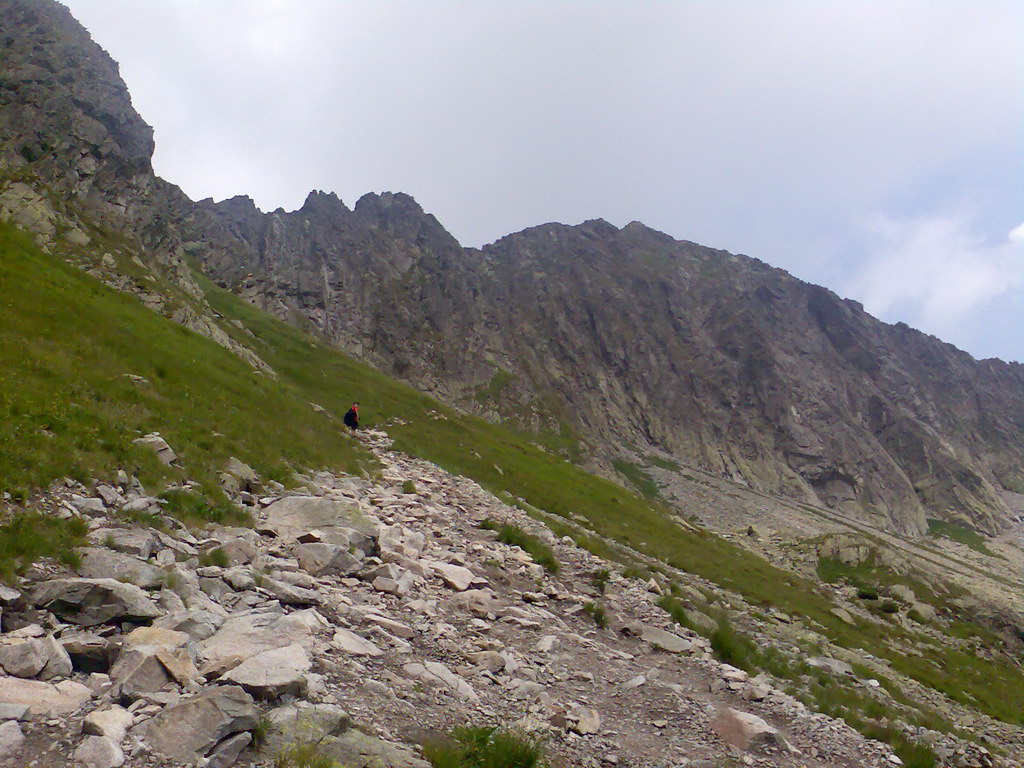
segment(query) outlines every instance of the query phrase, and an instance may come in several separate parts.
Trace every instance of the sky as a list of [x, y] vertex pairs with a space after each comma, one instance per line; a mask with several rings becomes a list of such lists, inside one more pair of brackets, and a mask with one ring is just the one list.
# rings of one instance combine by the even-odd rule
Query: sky
[[1024, 361], [1024, 3], [1014, 0], [416, 0], [62, 0], [120, 65], [138, 112], [155, 128], [155, 170], [195, 199], [248, 194], [262, 210], [299, 208], [311, 188], [335, 192], [350, 206], [366, 191], [407, 191], [465, 245], [478, 246], [532, 225], [603, 218], [618, 226], [637, 219], [672, 236], [755, 257], [860, 302], [883, 321], [904, 322], [981, 357]]

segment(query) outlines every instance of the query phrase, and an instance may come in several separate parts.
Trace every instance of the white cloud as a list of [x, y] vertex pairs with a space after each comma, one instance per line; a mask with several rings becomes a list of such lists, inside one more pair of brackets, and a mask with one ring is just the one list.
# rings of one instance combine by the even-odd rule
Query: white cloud
[[878, 216], [867, 224], [874, 244], [870, 256], [847, 286], [847, 292], [862, 301], [869, 312], [887, 320], [903, 320], [928, 332], [947, 337], [973, 315], [987, 309], [990, 302], [1000, 298], [1009, 298], [1024, 287], [1024, 224], [1014, 228], [1001, 242], [987, 242], [972, 230], [972, 217], [960, 214], [904, 220]]

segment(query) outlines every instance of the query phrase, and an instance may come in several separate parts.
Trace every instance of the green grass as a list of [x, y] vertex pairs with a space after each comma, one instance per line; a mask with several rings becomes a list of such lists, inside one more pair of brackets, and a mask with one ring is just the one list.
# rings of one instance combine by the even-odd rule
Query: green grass
[[515, 381], [517, 377], [511, 373], [502, 369], [498, 369], [494, 373], [488, 383], [478, 388], [474, 394], [474, 398], [479, 402], [484, 404], [493, 403], [500, 403], [504, 391]]
[[651, 499], [657, 498], [660, 494], [660, 488], [650, 475], [636, 464], [620, 459], [615, 459], [612, 463], [615, 470], [628, 480], [631, 486], [646, 498]]
[[677, 462], [671, 459], [667, 459], [654, 454], [649, 454], [644, 457], [647, 463], [652, 466], [671, 471], [677, 472], [682, 469], [681, 465]]
[[663, 610], [666, 611], [675, 623], [683, 627], [694, 631], [698, 631], [696, 626], [690, 619], [681, 603], [673, 597], [669, 595], [664, 595], [656, 601], [656, 605]]
[[602, 629], [607, 628], [609, 621], [605, 607], [599, 602], [586, 602], [583, 607], [584, 612], [589, 615], [596, 625]]
[[514, 731], [502, 730], [492, 727], [468, 726], [454, 729], [449, 736], [431, 739], [423, 745], [423, 754], [434, 768], [540, 768], [543, 764], [543, 748], [535, 737]]
[[65, 519], [37, 512], [18, 512], [0, 527], [0, 580], [10, 582], [36, 560], [43, 557], [55, 557], [68, 566], [76, 566], [80, 560], [74, 548], [85, 545], [88, 527], [83, 519]]
[[987, 547], [987, 542], [986, 538], [974, 530], [966, 526], [951, 522], [927, 518], [929, 536], [937, 537], [943, 537], [961, 543], [982, 554], [992, 557], [1002, 557]]
[[560, 566], [551, 548], [538, 538], [528, 533], [516, 525], [510, 524], [499, 525], [488, 519], [480, 523], [480, 528], [498, 532], [497, 541], [509, 545], [518, 547], [531, 555], [534, 561], [539, 564], [550, 573], [558, 573]]
[[[186, 474], [214, 488], [217, 469], [233, 454], [251, 465], [267, 479], [290, 480], [294, 468], [313, 465], [357, 472], [369, 460], [359, 446], [341, 437], [335, 424], [313, 410], [292, 384], [260, 375], [222, 347], [146, 309], [136, 298], [110, 289], [80, 270], [40, 251], [29, 237], [7, 225], [0, 225], [0, 436], [0, 491], [43, 486], [66, 475], [81, 481], [107, 476], [117, 467], [139, 474], [146, 485], [158, 485]], [[162, 466], [151, 453], [131, 440], [150, 431], [159, 431], [179, 456], [183, 470]], [[149, 383], [133, 383], [126, 374], [144, 377]]]

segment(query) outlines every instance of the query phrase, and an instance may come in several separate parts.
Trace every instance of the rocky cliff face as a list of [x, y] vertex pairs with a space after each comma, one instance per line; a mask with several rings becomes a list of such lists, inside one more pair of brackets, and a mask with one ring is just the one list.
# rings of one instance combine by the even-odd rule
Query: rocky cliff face
[[244, 245], [246, 260], [211, 250], [205, 265], [211, 273], [278, 315], [305, 317], [334, 342], [369, 358], [396, 375], [463, 399], [483, 391], [535, 419], [563, 419], [600, 452], [612, 453], [622, 443], [663, 448], [677, 457], [757, 487], [843, 508], [907, 533], [924, 531], [926, 514], [955, 517], [990, 532], [999, 529], [1007, 512], [997, 489], [1019, 487], [1024, 449], [1024, 367], [993, 360], [977, 362], [964, 352], [902, 325], [884, 325], [852, 303], [755, 260], [679, 241], [634, 222], [621, 229], [599, 220], [572, 227], [552, 223], [509, 236], [481, 250], [463, 249], [406, 195], [367, 195], [351, 210], [333, 196], [313, 193], [298, 212], [261, 214], [246, 198], [201, 205]]
[[246, 198], [195, 204], [151, 171], [152, 133], [135, 113], [115, 66], [62, 7], [48, 0], [0, 0], [4, 55], [0, 68], [0, 162], [4, 175], [0, 209], [21, 224], [42, 227], [31, 212], [48, 205], [64, 210], [63, 225], [88, 216], [132, 234], [142, 252], [192, 290], [182, 257], [190, 252], [213, 278], [281, 317], [316, 328], [325, 338], [391, 373], [476, 408], [510, 415], [535, 428], [568, 427], [600, 455], [613, 456], [623, 444], [663, 448], [682, 460], [759, 488], [845, 509], [898, 531], [924, 531], [926, 514], [963, 520], [985, 531], [996, 532], [1010, 514], [998, 490], [1024, 490], [1024, 366], [972, 357], [903, 325], [888, 326], [867, 315], [860, 306], [749, 258], [682, 242], [635, 223], [620, 229], [598, 219], [574, 227], [551, 223], [509, 236], [480, 250], [464, 248], [406, 194], [365, 195], [350, 209], [332, 194], [312, 193], [299, 211], [262, 213]]

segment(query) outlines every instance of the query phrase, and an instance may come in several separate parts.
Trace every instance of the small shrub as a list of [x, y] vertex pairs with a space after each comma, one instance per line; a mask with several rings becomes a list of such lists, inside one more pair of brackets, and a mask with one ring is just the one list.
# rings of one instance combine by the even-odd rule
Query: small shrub
[[879, 590], [875, 587], [862, 587], [857, 589], [857, 598], [864, 600], [879, 600]]
[[402, 487], [402, 494], [416, 494], [417, 490], [416, 486], [413, 480], [408, 479], [403, 482]]
[[592, 576], [592, 582], [594, 586], [601, 595], [605, 594], [607, 584], [610, 578], [610, 572], [606, 569], [602, 569], [595, 572]]
[[542, 744], [534, 737], [514, 731], [500, 730], [494, 727], [466, 726], [452, 730], [450, 736], [430, 740], [423, 747], [424, 755], [434, 768], [541, 768], [543, 753]]
[[899, 608], [899, 604], [892, 600], [885, 600], [880, 604], [879, 608], [883, 613], [892, 614], [898, 613]]
[[685, 628], [696, 631], [696, 627], [689, 617], [682, 605], [673, 597], [666, 595], [657, 600], [656, 605], [666, 611], [675, 623]]
[[229, 567], [230, 563], [228, 555], [221, 547], [217, 547], [201, 556], [199, 560], [201, 566], [217, 566], [223, 568]]
[[273, 764], [274, 768], [340, 768], [339, 764], [321, 751], [320, 745], [314, 742], [303, 742], [283, 748], [275, 757]]
[[538, 538], [526, 532], [516, 525], [508, 524], [497, 525], [494, 521], [487, 519], [479, 524], [480, 529], [490, 530], [498, 532], [497, 540], [502, 543], [518, 547], [529, 553], [535, 562], [539, 564], [550, 573], [558, 573], [560, 566], [551, 548]]
[[254, 750], [259, 751], [266, 745], [271, 728], [272, 723], [267, 715], [262, 715], [258, 720], [251, 733], [252, 737], [251, 745]]
[[599, 603], [587, 602], [583, 607], [584, 611], [591, 617], [596, 625], [603, 629], [607, 627], [609, 622], [607, 616], [606, 611], [603, 605]]
[[728, 619], [724, 617], [719, 621], [718, 627], [712, 634], [710, 640], [713, 651], [720, 661], [750, 672], [756, 672], [758, 667], [757, 660], [757, 648], [751, 640], [734, 629]]
[[186, 523], [201, 524], [211, 522], [225, 525], [238, 524], [251, 524], [251, 518], [243, 511], [235, 507], [226, 501], [212, 501], [206, 494], [179, 488], [172, 488], [164, 491], [159, 497], [166, 502], [165, 507], [167, 512]]

